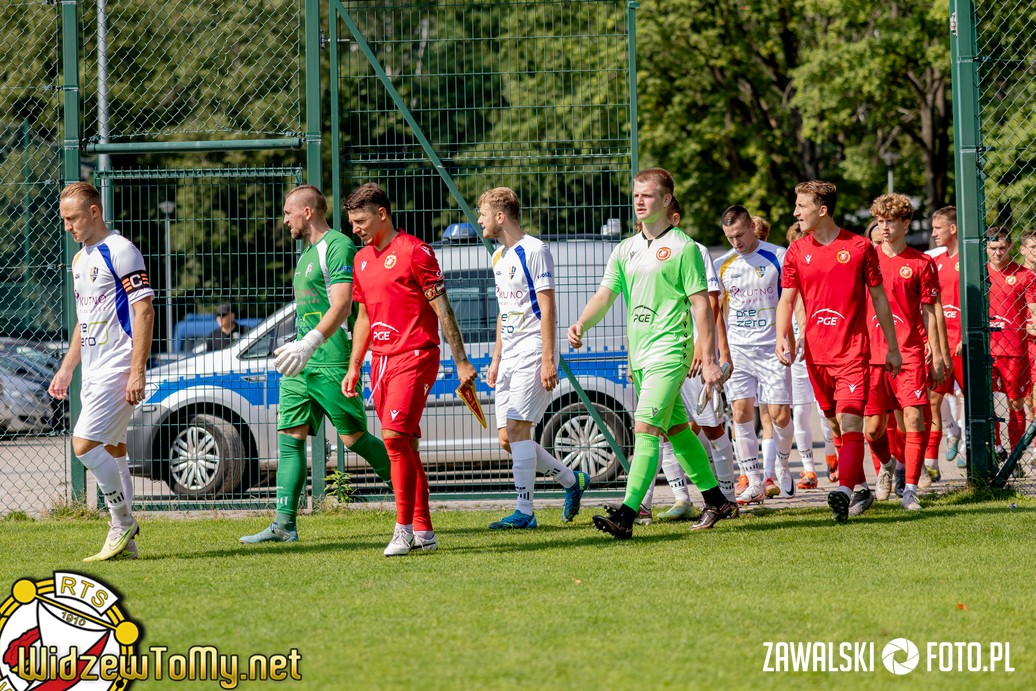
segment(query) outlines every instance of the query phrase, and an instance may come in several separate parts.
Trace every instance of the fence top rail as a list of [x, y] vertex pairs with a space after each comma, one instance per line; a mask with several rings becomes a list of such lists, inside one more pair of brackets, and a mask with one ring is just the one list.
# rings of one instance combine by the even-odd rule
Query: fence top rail
[[95, 175], [99, 178], [117, 180], [143, 180], [166, 179], [199, 178], [216, 178], [259, 177], [276, 178], [291, 177], [298, 178], [301, 170], [297, 167], [281, 166], [283, 167], [229, 167], [207, 168], [182, 168], [176, 169], [156, 168], [117, 169], [106, 171], [97, 171]]

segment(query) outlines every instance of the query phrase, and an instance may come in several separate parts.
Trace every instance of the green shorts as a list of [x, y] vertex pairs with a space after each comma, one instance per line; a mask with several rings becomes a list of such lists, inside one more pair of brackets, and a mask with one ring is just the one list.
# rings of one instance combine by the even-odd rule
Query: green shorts
[[632, 372], [634, 386], [638, 396], [638, 401], [634, 419], [659, 428], [664, 432], [674, 426], [686, 423], [689, 419], [680, 394], [681, 388], [690, 368], [685, 364], [677, 363], [672, 365], [655, 365]]
[[309, 425], [309, 433], [313, 435], [325, 415], [330, 419], [340, 435], [347, 435], [368, 430], [363, 397], [347, 398], [342, 394], [341, 383], [347, 372], [346, 368], [335, 368], [308, 369], [294, 377], [282, 377], [280, 383], [280, 397], [278, 419], [278, 430], [290, 429], [305, 424]]

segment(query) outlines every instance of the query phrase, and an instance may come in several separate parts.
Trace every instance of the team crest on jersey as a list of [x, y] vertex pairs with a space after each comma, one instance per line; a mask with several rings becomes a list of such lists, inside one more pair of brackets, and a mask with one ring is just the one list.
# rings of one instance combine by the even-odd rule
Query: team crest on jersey
[[666, 261], [672, 255], [672, 250], [668, 247], [661, 247], [656, 253], [656, 259], [659, 261]]
[[1017, 282], [1017, 278], [1012, 275], [1010, 275], [1005, 278], [1006, 283], [1009, 285], [1013, 285]]
[[839, 263], [844, 264], [848, 263], [851, 256], [848, 250], [840, 250], [836, 255], [836, 259]]
[[91, 283], [95, 281], [98, 275], [99, 271], [99, 267], [92, 267], [90, 271], [89, 276]]
[[764, 266], [754, 267], [756, 275], [760, 278], [764, 278], [766, 271], [766, 267]]
[[389, 269], [395, 266], [397, 259], [395, 254], [390, 254], [386, 259], [384, 263], [384, 268]]
[[909, 279], [913, 273], [911, 267], [907, 266], [902, 266], [899, 271], [900, 276], [905, 279]]
[[959, 274], [959, 262], [958, 260], [955, 264], [954, 270], [955, 269]]

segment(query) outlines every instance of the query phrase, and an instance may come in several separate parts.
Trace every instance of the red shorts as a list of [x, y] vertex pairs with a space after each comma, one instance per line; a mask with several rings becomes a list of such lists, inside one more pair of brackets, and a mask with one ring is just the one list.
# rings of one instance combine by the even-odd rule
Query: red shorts
[[963, 360], [961, 356], [952, 356], [952, 372], [944, 379], [942, 383], [935, 387], [933, 390], [943, 395], [949, 395], [954, 393], [954, 381], [962, 392], [965, 390], [963, 376]]
[[807, 371], [815, 393], [817, 403], [826, 417], [831, 417], [836, 413], [843, 412], [863, 416], [868, 396], [869, 366], [864, 359], [838, 365], [815, 364], [807, 361]]
[[420, 437], [420, 424], [429, 391], [436, 381], [440, 363], [438, 348], [428, 348], [385, 356], [373, 355], [371, 364], [373, 398], [377, 414], [383, 430], [390, 430], [404, 435]]
[[866, 405], [864, 411], [866, 416], [884, 415], [898, 408], [897, 407], [885, 365], [869, 364], [868, 369], [868, 391]]
[[923, 408], [929, 406], [928, 391], [928, 366], [922, 362], [905, 364], [902, 366], [899, 373], [894, 377], [888, 377], [890, 390], [898, 410], [908, 407], [919, 407]]
[[1009, 399], [1023, 399], [1031, 392], [1031, 367], [1027, 356], [1015, 356], [993, 355], [992, 375], [993, 391], [1005, 393]]

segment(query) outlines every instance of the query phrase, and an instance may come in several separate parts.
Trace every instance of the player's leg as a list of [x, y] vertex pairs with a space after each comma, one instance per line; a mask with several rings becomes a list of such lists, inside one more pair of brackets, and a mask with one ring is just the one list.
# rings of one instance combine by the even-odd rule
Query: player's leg
[[304, 373], [293, 377], [282, 377], [280, 383], [280, 398], [278, 414], [278, 463], [276, 473], [276, 512], [274, 520], [267, 528], [255, 534], [241, 537], [240, 542], [248, 544], [266, 542], [292, 542], [298, 540], [296, 521], [300, 498], [305, 489], [307, 466], [305, 453], [307, 434], [319, 424], [318, 407], [309, 394], [307, 382], [308, 373]]
[[[700, 413], [696, 407], [704, 386], [700, 376], [686, 378], [681, 384], [680, 393], [681, 404], [696, 428], [695, 433], [710, 460], [714, 475], [720, 484], [721, 491], [732, 501], [736, 499], [737, 493], [734, 487], [734, 453], [726, 429], [724, 416], [712, 405], [706, 405]], [[729, 392], [731, 385], [729, 379], [724, 388]], [[747, 477], [744, 485], [747, 487]]]
[[1031, 390], [1031, 366], [1026, 357], [1004, 358], [1008, 372], [1004, 374], [1005, 390], [1008, 400], [1009, 415], [1008, 422], [1008, 437], [1011, 449], [1015, 449], [1021, 442], [1026, 428], [1024, 398], [1026, 393]]
[[[126, 504], [132, 513], [134, 494], [133, 478], [128, 465], [127, 447], [125, 443], [114, 445], [106, 445], [106, 449], [115, 461], [118, 468]], [[125, 550], [119, 555], [118, 559], [138, 559], [138, 553], [135, 538], [131, 538]]]
[[918, 510], [922, 508], [918, 500], [919, 481], [924, 474], [924, 457], [927, 444], [927, 435], [924, 430], [924, 415], [920, 406], [908, 406], [903, 408], [903, 419], [906, 440], [905, 449], [906, 481], [902, 502], [902, 507], [907, 510]]
[[828, 502], [837, 523], [848, 520], [849, 508], [855, 486], [859, 485], [870, 496], [863, 468], [864, 452], [863, 415], [868, 393], [867, 387], [868, 377], [866, 362], [860, 361], [836, 367], [825, 368], [818, 372], [815, 379], [813, 369], [809, 372], [815, 383], [818, 378], [831, 385], [832, 397], [836, 402], [835, 409], [841, 440], [841, 447], [838, 453], [838, 469], [839, 489], [828, 494]]
[[92, 472], [111, 515], [111, 521], [104, 545], [98, 553], [83, 560], [89, 562], [108, 560], [121, 557], [140, 529], [131, 511], [131, 499], [125, 491], [125, 485], [117, 462], [109, 450], [125, 444], [127, 427], [134, 407], [124, 400], [129, 377], [127, 372], [115, 374], [83, 383], [81, 393], [82, 410], [72, 434], [73, 451], [84, 466]]
[[760, 352], [753, 364], [760, 382], [760, 410], [766, 409], [771, 423], [774, 445], [776, 477], [780, 498], [794, 497], [796, 486], [790, 470], [790, 455], [794, 437], [794, 429], [791, 419], [791, 405], [793, 398], [791, 372], [776, 359], [772, 348], [765, 352]]
[[735, 441], [742, 474], [749, 478], [749, 485], [737, 498], [737, 504], [744, 505], [763, 502], [765, 495], [763, 483], [763, 471], [760, 463], [754, 418], [755, 400], [752, 396], [732, 400], [732, 407]]
[[775, 465], [776, 461], [776, 452], [773, 434], [773, 426], [767, 406], [763, 405], [757, 393], [755, 400], [759, 416], [760, 426], [759, 442], [761, 449], [760, 456], [763, 470], [765, 497], [775, 497], [780, 493], [777, 485]]
[[[870, 450], [876, 476], [874, 499], [878, 501], [886, 501], [892, 493], [895, 462], [892, 457], [889, 432], [887, 424], [889, 410], [893, 407], [888, 386], [888, 380], [884, 366], [870, 365], [868, 369], [868, 397], [865, 409], [865, 437]], [[859, 498], [866, 505], [867, 495], [862, 492]], [[850, 515], [856, 515], [858, 510], [851, 506]]]
[[660, 444], [661, 467], [674, 496], [674, 504], [668, 509], [659, 515], [659, 521], [670, 521], [689, 520], [695, 518], [697, 514], [690, 499], [689, 488], [689, 480], [681, 467], [670, 442], [666, 440]]
[[815, 405], [815, 398], [804, 362], [798, 360], [790, 366], [792, 381], [792, 418], [795, 431], [795, 442], [804, 469], [800, 474], [801, 479], [797, 486], [800, 489], [814, 489], [818, 487], [816, 468], [814, 462], [812, 421]]
[[536, 528], [536, 523], [532, 507], [532, 492], [535, 481], [536, 467], [536, 452], [528, 448], [531, 443], [531, 433], [517, 420], [509, 419], [511, 388], [511, 380], [515, 370], [506, 364], [498, 373], [494, 404], [499, 436], [502, 443], [512, 456], [512, 471], [516, 492], [516, 503], [514, 512], [503, 519], [489, 523], [489, 529]]

